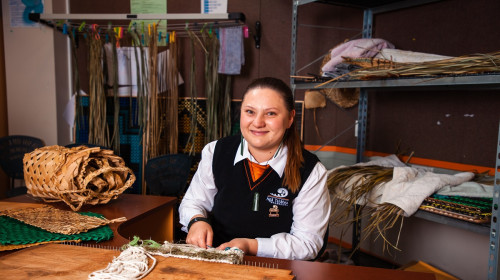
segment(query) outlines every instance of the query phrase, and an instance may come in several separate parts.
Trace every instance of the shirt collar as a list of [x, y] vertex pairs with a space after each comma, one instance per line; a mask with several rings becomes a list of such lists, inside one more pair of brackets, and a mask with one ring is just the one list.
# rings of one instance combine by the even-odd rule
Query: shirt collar
[[[267, 162], [276, 173], [281, 177], [283, 176], [284, 170], [286, 163], [287, 157], [287, 153], [288, 149], [284, 144], [276, 155], [272, 159]], [[248, 150], [248, 145], [244, 137], [238, 148], [234, 161], [234, 165], [242, 160], [247, 159], [253, 162], [258, 163], [253, 157]], [[242, 146], [243, 144], [243, 155], [241, 152]]]

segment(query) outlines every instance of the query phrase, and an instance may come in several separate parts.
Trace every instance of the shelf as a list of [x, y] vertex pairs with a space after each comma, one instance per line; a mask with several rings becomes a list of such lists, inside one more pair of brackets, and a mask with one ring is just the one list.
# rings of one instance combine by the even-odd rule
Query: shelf
[[386, 12], [394, 11], [406, 8], [409, 8], [429, 3], [443, 1], [441, 0], [372, 0], [308, 0], [297, 0], [298, 6], [314, 2], [319, 3], [323, 3], [331, 5], [343, 6], [362, 9], [370, 9], [374, 15], [375, 14]]
[[482, 88], [487, 89], [500, 89], [500, 73], [495, 74], [471, 75], [432, 77], [406, 78], [375, 80], [364, 80], [336, 81], [317, 88], [322, 83], [318, 82], [313, 83], [296, 81], [292, 86], [296, 89], [346, 88], [385, 89], [396, 89], [417, 90], [422, 87], [430, 88], [449, 89], [459, 89], [463, 90], [472, 89], [478, 89]]
[[422, 219], [438, 223], [447, 225], [458, 228], [477, 233], [486, 235], [490, 235], [490, 224], [478, 224], [457, 219], [448, 217], [446, 216], [437, 214], [422, 210], [418, 210], [412, 217], [416, 217]]

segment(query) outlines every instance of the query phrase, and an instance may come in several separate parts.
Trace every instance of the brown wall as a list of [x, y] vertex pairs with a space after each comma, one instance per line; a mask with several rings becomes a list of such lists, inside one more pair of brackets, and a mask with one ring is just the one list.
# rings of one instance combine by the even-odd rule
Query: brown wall
[[[369, 92], [369, 115], [366, 150], [387, 153], [395, 153], [397, 145], [401, 143], [400, 150], [414, 151], [416, 157], [491, 167], [495, 165], [495, 158], [498, 129], [500, 99], [497, 91], [463, 90], [433, 91], [425, 89], [417, 91], [400, 90]], [[500, 47], [500, 37], [495, 35], [500, 23], [496, 11], [500, 10], [500, 2], [493, 0], [474, 1], [462, 0], [446, 0], [409, 9], [377, 15], [374, 20], [373, 37], [383, 38], [391, 42], [399, 49], [454, 56], [497, 51]], [[241, 98], [244, 89], [251, 80], [264, 76], [275, 76], [288, 82], [290, 69], [292, 1], [284, 0], [265, 0], [255, 1], [231, 0], [228, 4], [228, 12], [243, 12], [252, 35], [245, 42], [245, 64], [240, 75], [234, 77], [233, 98]], [[333, 47], [348, 38], [360, 38], [363, 18], [363, 10], [317, 3], [311, 3], [299, 7], [299, 21], [296, 70], [301, 68], [325, 54]], [[357, 108], [342, 109], [327, 101], [327, 107], [315, 110], [320, 133], [319, 137], [314, 128], [312, 111], [305, 112], [304, 143], [310, 145], [321, 145], [353, 124], [357, 116]], [[71, 11], [85, 13], [127, 13], [129, 8], [120, 1], [78, 1], [72, 0]], [[167, 4], [168, 13], [198, 13], [200, 9], [200, 0], [169, 0]], [[181, 70], [187, 86], [190, 60], [190, 47], [186, 38], [181, 43]], [[355, 132], [351, 130], [328, 145], [354, 148], [356, 144]], [[198, 95], [203, 97], [203, 55], [198, 51], [196, 58]], [[256, 49], [252, 38], [256, 21], [262, 22], [261, 49]], [[321, 60], [297, 73], [303, 75], [310, 73], [319, 74]], [[304, 92], [297, 91], [297, 99], [302, 101]], [[181, 95], [187, 96], [186, 86], [181, 86]], [[312, 28], [316, 25], [328, 26], [333, 28]]]
[[[5, 64], [4, 59], [4, 51], [3, 28], [3, 20], [0, 18], [0, 137], [8, 136], [8, 126], [7, 111], [6, 88]], [[9, 186], [9, 180], [7, 175], [0, 169], [0, 198], [1, 198], [6, 196], [6, 192]], [[0, 4], [0, 17], [2, 13], [1, 10], [2, 8]]]

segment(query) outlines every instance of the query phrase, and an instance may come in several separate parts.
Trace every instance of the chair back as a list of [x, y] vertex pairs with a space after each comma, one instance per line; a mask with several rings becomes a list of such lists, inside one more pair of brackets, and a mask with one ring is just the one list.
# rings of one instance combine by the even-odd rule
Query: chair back
[[145, 179], [147, 186], [148, 193], [152, 195], [156, 195], [180, 197], [186, 189], [187, 181], [189, 176], [192, 158], [186, 154], [167, 154], [169, 155], [164, 155], [154, 158], [148, 160], [145, 169]]
[[24, 179], [23, 168], [23, 160], [24, 154], [29, 153], [33, 151], [38, 148], [45, 146], [44, 141], [38, 138], [29, 136], [19, 135], [12, 135], [0, 138], [0, 166], [11, 179]]

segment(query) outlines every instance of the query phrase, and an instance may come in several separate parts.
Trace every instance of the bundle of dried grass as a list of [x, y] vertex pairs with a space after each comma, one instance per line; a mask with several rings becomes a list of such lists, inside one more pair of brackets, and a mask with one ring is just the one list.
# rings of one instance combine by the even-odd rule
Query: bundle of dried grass
[[104, 78], [102, 62], [103, 54], [103, 46], [98, 31], [94, 29], [88, 34], [89, 42], [89, 143], [109, 147], [109, 133], [106, 118], [106, 96], [104, 88]]
[[369, 80], [389, 78], [412, 77], [434, 77], [454, 75], [480, 74], [485, 73], [500, 72], [500, 51], [486, 54], [473, 54], [447, 59], [414, 63], [395, 63], [389, 67], [380, 67], [380, 65], [372, 65], [374, 66], [365, 65], [365, 67], [352, 71], [346, 74], [332, 79], [319, 85], [319, 87], [346, 77], [355, 80]]
[[[374, 232], [384, 240], [384, 250], [390, 247], [397, 249], [397, 241], [393, 243], [386, 238], [386, 232], [395, 226], [399, 220], [402, 227], [403, 219], [403, 210], [396, 206], [391, 204], [378, 204], [376, 199], [379, 195], [377, 192], [379, 187], [392, 179], [394, 169], [375, 165], [355, 166], [337, 168], [328, 175], [327, 184], [328, 188], [333, 199], [332, 213], [330, 219], [330, 225], [343, 228], [341, 235], [341, 240], [347, 228], [354, 223], [359, 221], [363, 218], [368, 218], [369, 223], [362, 232], [363, 234], [362, 240], [364, 240]], [[358, 249], [361, 243], [359, 243], [357, 248], [353, 248], [352, 254]], [[351, 218], [351, 213], [354, 208], [353, 216]]]
[[178, 60], [179, 52], [178, 41], [176, 40], [169, 44], [168, 60], [167, 67], [167, 82], [169, 87], [167, 91], [166, 104], [166, 112], [164, 112], [166, 116], [165, 133], [167, 136], [167, 148], [166, 146], [167, 153], [174, 154], [178, 152], [178, 110], [179, 94], [178, 89], [179, 79]]
[[148, 126], [145, 145], [147, 146], [147, 158], [151, 158], [159, 156], [161, 154], [159, 150], [160, 146], [161, 132], [162, 127], [161, 124], [161, 110], [159, 107], [158, 100], [159, 96], [157, 84], [157, 60], [158, 52], [157, 39], [156, 24], [153, 24], [153, 30], [149, 37], [149, 55], [148, 59], [149, 85], [149, 94], [148, 98], [149, 102], [149, 110]]

